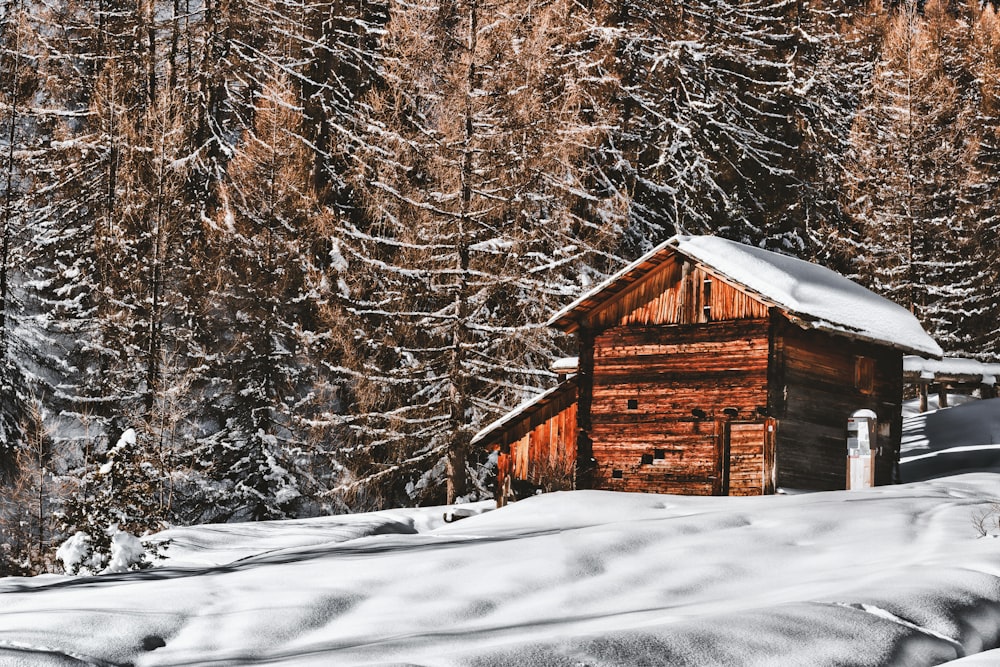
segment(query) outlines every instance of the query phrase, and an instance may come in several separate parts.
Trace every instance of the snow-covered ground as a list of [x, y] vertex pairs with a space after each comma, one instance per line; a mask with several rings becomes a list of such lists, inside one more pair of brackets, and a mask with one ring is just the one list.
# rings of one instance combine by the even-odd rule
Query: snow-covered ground
[[973, 403], [908, 419], [902, 473], [910, 479], [931, 469], [936, 479], [868, 490], [749, 498], [708, 498], [581, 492], [548, 494], [490, 512], [488, 503], [473, 507], [480, 514], [449, 524], [442, 521], [443, 508], [395, 511], [301, 521], [195, 527], [170, 530], [169, 560], [152, 571], [84, 578], [54, 576], [0, 580], [0, 665], [253, 665], [516, 665], [520, 666], [723, 665], [931, 665], [956, 660], [955, 666], [1000, 664], [1000, 653], [979, 653], [1000, 645], [1000, 539], [979, 536], [974, 520], [1000, 503], [1000, 474], [986, 471], [938, 477], [949, 470], [994, 468], [991, 445], [1000, 447], [1000, 400]]

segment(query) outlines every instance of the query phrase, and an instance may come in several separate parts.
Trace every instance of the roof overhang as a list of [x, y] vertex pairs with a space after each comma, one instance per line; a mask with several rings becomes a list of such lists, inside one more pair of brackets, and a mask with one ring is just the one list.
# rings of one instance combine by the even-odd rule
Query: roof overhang
[[970, 358], [946, 357], [935, 360], [912, 355], [904, 357], [903, 366], [903, 380], [910, 383], [925, 384], [934, 383], [976, 385], [995, 385], [1000, 374], [1000, 363], [989, 363]]
[[526, 401], [475, 434], [469, 444], [476, 447], [489, 448], [502, 447], [518, 440], [555, 415], [577, 402], [577, 381], [571, 377], [545, 392]]

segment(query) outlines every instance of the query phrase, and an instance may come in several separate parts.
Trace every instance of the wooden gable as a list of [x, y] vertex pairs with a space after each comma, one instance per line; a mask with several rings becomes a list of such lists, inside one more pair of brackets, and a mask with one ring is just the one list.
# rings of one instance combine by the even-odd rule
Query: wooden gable
[[[539, 428], [569, 409], [573, 410], [575, 421], [575, 408], [577, 401], [577, 383], [574, 378], [570, 378], [512, 411], [474, 436], [471, 441], [472, 445], [491, 449], [499, 447], [503, 449]], [[573, 437], [575, 441], [575, 431]]]
[[589, 329], [596, 332], [621, 324], [690, 324], [710, 321], [763, 318], [775, 310], [801, 329], [813, 329], [939, 359], [942, 351], [909, 311], [822, 265], [713, 236], [674, 236], [555, 314], [547, 324], [568, 333]]
[[645, 265], [640, 265], [593, 299], [583, 302], [553, 324], [567, 332], [575, 331], [583, 321], [588, 328], [599, 331], [616, 325], [639, 326], [706, 323], [712, 321], [767, 318], [770, 304], [758, 295], [752, 294], [711, 271], [711, 269], [678, 253], [666, 253]]

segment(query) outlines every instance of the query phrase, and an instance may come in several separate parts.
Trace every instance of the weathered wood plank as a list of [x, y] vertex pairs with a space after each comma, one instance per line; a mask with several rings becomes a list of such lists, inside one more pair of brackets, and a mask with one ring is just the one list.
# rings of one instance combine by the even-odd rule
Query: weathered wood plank
[[498, 456], [497, 504], [503, 504], [507, 501], [506, 493], [520, 482], [550, 491], [573, 489], [575, 481], [577, 430], [577, 404], [573, 403], [529, 431], [507, 448], [502, 448]]
[[[845, 489], [846, 427], [848, 417], [859, 409], [871, 409], [878, 414], [884, 427], [876, 445], [875, 475], [877, 484], [891, 483], [897, 459], [901, 432], [902, 376], [902, 354], [887, 348], [804, 330], [788, 324], [779, 328], [778, 340], [780, 371], [778, 375], [784, 400], [777, 408], [782, 419], [777, 440], [777, 478], [780, 486], [821, 489]], [[859, 364], [866, 372], [858, 374]], [[870, 386], [858, 386], [862, 381]]]
[[[766, 410], [770, 321], [759, 316], [752, 320], [664, 326], [632, 326], [611, 328], [594, 337], [593, 370], [590, 416], [594, 458], [598, 461], [594, 482], [600, 487], [682, 493], [712, 493], [721, 490], [720, 433], [717, 421], [723, 418], [722, 408], [735, 409], [735, 414], [757, 419], [760, 409]], [[705, 305], [694, 288], [680, 295], [696, 309]], [[716, 290], [700, 296], [723, 298], [726, 293]], [[758, 455], [759, 467], [763, 467], [762, 455]], [[763, 475], [757, 474], [758, 486]]]

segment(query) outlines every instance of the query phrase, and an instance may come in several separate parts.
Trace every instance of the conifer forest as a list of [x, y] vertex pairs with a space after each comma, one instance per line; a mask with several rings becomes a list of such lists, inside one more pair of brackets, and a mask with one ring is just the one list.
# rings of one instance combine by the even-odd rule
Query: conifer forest
[[473, 433], [556, 381], [548, 366], [573, 346], [544, 325], [552, 313], [674, 233], [717, 234], [828, 265], [912, 310], [949, 355], [1000, 360], [1000, 17], [993, 3], [979, 0], [425, 0], [0, 0], [0, 575], [54, 569], [54, 547], [79, 530], [106, 542], [111, 525], [138, 535], [167, 525], [290, 518], [488, 497], [491, 460], [468, 445]]

